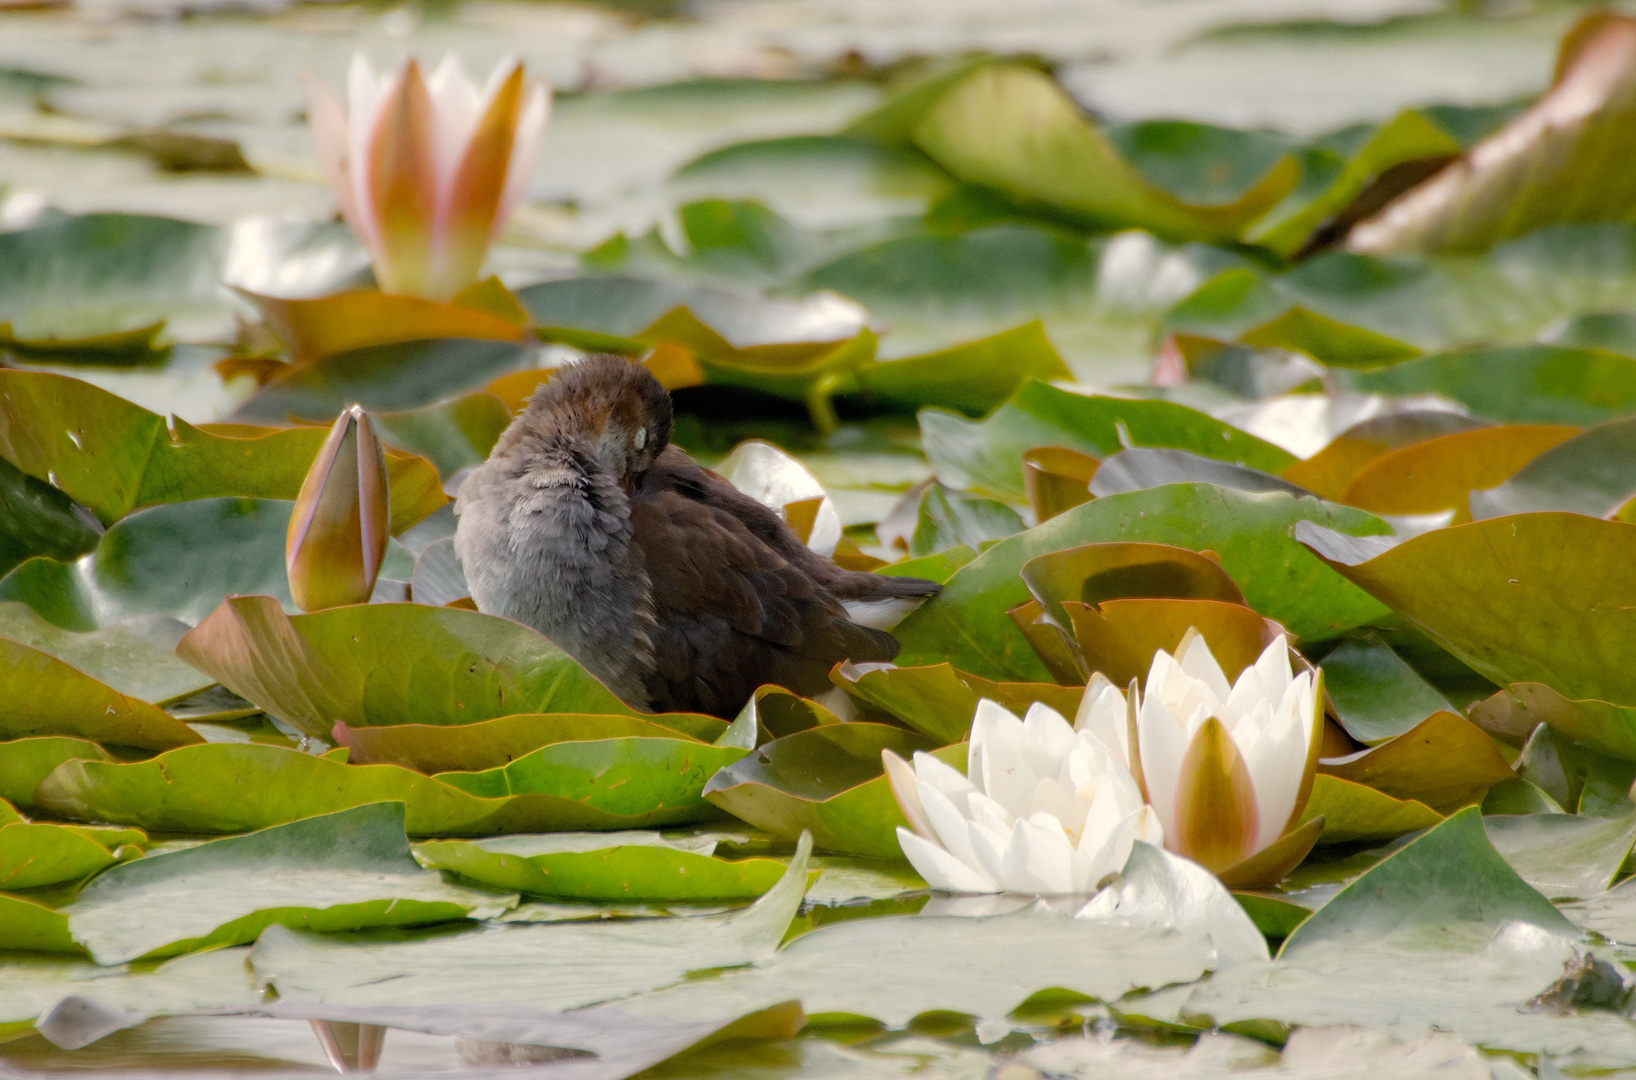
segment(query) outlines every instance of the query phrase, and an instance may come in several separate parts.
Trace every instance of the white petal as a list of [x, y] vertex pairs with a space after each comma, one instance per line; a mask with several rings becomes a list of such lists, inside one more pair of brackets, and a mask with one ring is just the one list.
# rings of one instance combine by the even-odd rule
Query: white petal
[[1076, 892], [1074, 869], [1074, 852], [1059, 822], [1049, 814], [1039, 814], [1015, 824], [1002, 863], [1001, 883], [1008, 891], [1044, 895], [1062, 895]]
[[1082, 732], [1089, 732], [1111, 751], [1128, 763], [1130, 758], [1127, 706], [1125, 695], [1099, 672], [1092, 676], [1082, 699], [1075, 722], [1075, 730]]
[[1170, 714], [1164, 703], [1150, 696], [1144, 699], [1138, 717], [1139, 753], [1149, 802], [1157, 812], [1161, 824], [1168, 835], [1176, 834], [1176, 801], [1179, 788], [1179, 774], [1188, 744], [1187, 736]]
[[1182, 647], [1177, 658], [1180, 668], [1193, 678], [1205, 684], [1218, 701], [1225, 702], [1231, 693], [1231, 688], [1219, 664], [1202, 635], [1195, 633], [1192, 640]]
[[958, 770], [931, 754], [916, 751], [913, 760], [916, 778], [919, 784], [932, 786], [955, 801], [957, 805], [964, 806], [966, 796], [978, 790], [970, 780]]
[[931, 786], [920, 785], [918, 791], [929, 824], [939, 843], [957, 859], [971, 865], [977, 865], [977, 859], [971, 847], [969, 819], [949, 797]]
[[964, 863], [939, 846], [907, 830], [899, 827], [897, 834], [902, 851], [915, 870], [933, 889], [961, 893], [992, 893], [1000, 891], [998, 884], [977, 868]]
[[434, 142], [439, 206], [444, 203], [451, 189], [453, 176], [470, 143], [481, 110], [488, 102], [480, 98], [478, 88], [466, 72], [455, 54], [449, 53], [427, 80], [428, 92], [433, 104], [435, 129]]
[[895, 799], [913, 831], [924, 838], [931, 840], [935, 836], [918, 791], [918, 783], [915, 770], [893, 751], [885, 750], [882, 755], [885, 772]]
[[1027, 816], [1039, 777], [1030, 764], [1025, 730], [1021, 721], [1002, 707], [984, 698], [977, 708], [971, 733], [970, 778], [983, 792], [1002, 806], [1013, 819]]

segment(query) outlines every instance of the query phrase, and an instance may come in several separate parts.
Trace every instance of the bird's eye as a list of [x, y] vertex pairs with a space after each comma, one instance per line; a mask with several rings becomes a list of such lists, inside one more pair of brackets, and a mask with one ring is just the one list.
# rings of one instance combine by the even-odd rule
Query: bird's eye
[[640, 450], [644, 447], [647, 439], [647, 430], [645, 428], [637, 430], [633, 442], [635, 449]]

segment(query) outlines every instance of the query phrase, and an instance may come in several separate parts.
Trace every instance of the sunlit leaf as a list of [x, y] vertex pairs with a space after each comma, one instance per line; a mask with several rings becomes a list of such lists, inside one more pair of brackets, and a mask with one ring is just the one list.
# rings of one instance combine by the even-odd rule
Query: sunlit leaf
[[1319, 844], [1335, 844], [1386, 840], [1431, 827], [1443, 820], [1443, 815], [1418, 800], [1396, 798], [1378, 789], [1331, 775], [1321, 774], [1315, 777], [1310, 800], [1300, 816], [1303, 823], [1322, 816], [1325, 822]]
[[66, 736], [38, 736], [3, 743], [4, 753], [0, 753], [0, 797], [17, 806], [31, 807], [34, 790], [56, 767], [66, 761], [80, 759], [107, 761], [114, 760], [105, 748], [92, 741]]
[[[109, 848], [71, 826], [43, 823], [14, 822], [0, 826], [0, 890], [14, 891], [81, 880], [115, 863], [117, 858]], [[9, 944], [2, 947], [18, 948], [23, 946]]]
[[255, 307], [284, 344], [293, 363], [303, 364], [330, 356], [369, 347], [412, 341], [449, 338], [520, 342], [526, 337], [523, 323], [459, 304], [459, 298], [449, 303], [371, 290], [349, 291], [312, 299], [286, 299], [239, 290]]
[[1513, 778], [1513, 772], [1487, 735], [1460, 715], [1438, 711], [1403, 734], [1347, 757], [1321, 759], [1319, 769], [1323, 773], [1371, 786], [1399, 799], [1415, 799], [1445, 812], [1480, 800], [1490, 785]]
[[497, 768], [553, 743], [572, 740], [626, 738], [673, 738], [679, 733], [709, 743], [722, 735], [727, 725], [716, 718], [691, 714], [659, 714], [652, 717], [567, 713], [509, 715], [481, 722], [452, 725], [410, 723], [352, 727], [340, 722], [332, 729], [335, 742], [350, 749], [349, 760], [360, 764], [389, 763], [427, 774], [458, 771], [473, 772]]
[[1445, 434], [1394, 450], [1375, 458], [1352, 478], [1340, 500], [1381, 514], [1414, 515], [1453, 510], [1455, 523], [1470, 521], [1469, 498], [1471, 491], [1496, 486], [1548, 449], [1575, 436], [1575, 429], [1557, 425], [1509, 425]]
[[866, 665], [863, 669], [844, 662], [832, 674], [831, 678], [857, 699], [881, 710], [943, 746], [966, 740], [979, 700], [990, 699], [1020, 716], [1035, 702], [1042, 702], [1071, 720], [1078, 708], [1082, 688], [1038, 682], [996, 682], [958, 671], [948, 664], [912, 667]]
[[30, 608], [20, 603], [0, 603], [0, 635], [55, 657], [120, 692], [143, 701], [160, 704], [188, 696], [210, 686], [213, 681], [175, 656], [174, 647], [189, 628], [183, 622], [161, 615], [142, 616], [85, 634], [66, 631], [42, 618]]
[[0, 736], [8, 740], [31, 736], [68, 736], [151, 750], [165, 749], [203, 741], [191, 729], [148, 703], [124, 695], [43, 651], [0, 637]]
[[[1483, 822], [1490, 842], [1525, 881], [1551, 899], [1595, 897], [1609, 888], [1636, 839], [1636, 813], [1610, 819], [1550, 813], [1521, 815], [1488, 815]], [[1615, 915], [1627, 901], [1622, 897], [1607, 896], [1568, 913], [1581, 927], [1605, 933], [1604, 926], [1594, 924]], [[1618, 932], [1605, 935], [1620, 940]]]
[[1486, 519], [1507, 514], [1555, 510], [1571, 511], [1596, 517], [1608, 516], [1636, 493], [1636, 419], [1623, 419], [1598, 425], [1545, 449], [1502, 482], [1470, 495], [1472, 516]]
[[929, 354], [900, 358], [863, 367], [856, 372], [859, 391], [867, 400], [910, 410], [932, 405], [979, 417], [1004, 403], [1029, 378], [1045, 381], [1072, 377], [1038, 320], [992, 336]]
[[1285, 469], [1282, 477], [1326, 499], [1334, 501], [1340, 498], [1353, 478], [1367, 465], [1390, 451], [1446, 435], [1487, 426], [1485, 421], [1446, 411], [1410, 410], [1360, 421], [1338, 434], [1320, 452]]

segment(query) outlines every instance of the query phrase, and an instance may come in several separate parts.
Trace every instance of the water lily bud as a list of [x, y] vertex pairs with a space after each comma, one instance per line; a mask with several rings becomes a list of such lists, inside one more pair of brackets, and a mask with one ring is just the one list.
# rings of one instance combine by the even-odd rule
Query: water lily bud
[[354, 404], [340, 415], [324, 441], [304, 481], [288, 526], [286, 564], [292, 598], [303, 611], [367, 602], [373, 590], [387, 547], [389, 514], [388, 484], [384, 455], [369, 418], [361, 407]]
[[481, 90], [451, 55], [427, 79], [413, 57], [396, 74], [377, 74], [363, 56], [357, 55], [349, 73], [348, 111], [322, 84], [309, 79], [308, 115], [321, 164], [346, 221], [370, 252], [381, 290], [445, 301], [480, 279], [488, 248], [521, 197], [539, 150], [549, 113], [550, 91], [542, 82], [525, 80], [521, 63], [497, 66]]

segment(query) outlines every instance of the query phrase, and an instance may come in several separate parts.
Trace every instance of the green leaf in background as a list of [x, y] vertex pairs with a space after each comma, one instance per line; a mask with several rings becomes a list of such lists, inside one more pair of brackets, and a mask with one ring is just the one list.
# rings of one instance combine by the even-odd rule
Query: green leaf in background
[[1251, 227], [1245, 238], [1288, 257], [1294, 255], [1314, 237], [1314, 233], [1330, 218], [1346, 210], [1371, 182], [1394, 166], [1424, 159], [1438, 159], [1461, 152], [1462, 144], [1423, 112], [1407, 108], [1374, 131], [1316, 197], [1309, 200], [1290, 199]]
[[1379, 535], [1386, 524], [1361, 511], [1281, 494], [1254, 495], [1202, 484], [1181, 484], [1092, 500], [989, 549], [951, 578], [944, 591], [906, 618], [894, 632], [904, 647], [897, 660], [906, 667], [947, 662], [962, 670], [997, 680], [1048, 681], [1049, 675], [1005, 612], [1031, 598], [1018, 573], [1033, 557], [1092, 542], [1143, 541], [1217, 552], [1221, 564], [1255, 610], [1279, 622], [1300, 639], [1320, 640], [1385, 617], [1388, 612], [1379, 602], [1327, 572], [1317, 560], [1304, 557], [1289, 532], [1302, 520], [1329, 522], [1352, 534]]
[[0, 737], [10, 740], [28, 736], [67, 736], [150, 750], [161, 750], [203, 741], [190, 728], [148, 703], [124, 695], [43, 651], [0, 637]]
[[1452, 524], [1471, 521], [1471, 492], [1498, 485], [1539, 455], [1577, 434], [1576, 429], [1561, 425], [1502, 425], [1449, 433], [1387, 452], [1362, 467], [1346, 486], [1339, 500], [1384, 515], [1419, 515], [1452, 512]]
[[1636, 413], [1636, 358], [1603, 351], [1546, 345], [1533, 345], [1502, 348], [1477, 349], [1426, 356], [1377, 371], [1343, 372], [1337, 377], [1349, 389], [1392, 395], [1435, 393], [1459, 401], [1477, 414], [1506, 423], [1566, 424], [1585, 426]]
[[1244, 333], [1239, 340], [1251, 345], [1292, 350], [1306, 354], [1328, 367], [1367, 368], [1384, 366], [1414, 358], [1422, 352], [1416, 347], [1364, 328], [1345, 324], [1295, 305], [1274, 319]]
[[663, 902], [741, 900], [758, 898], [774, 886], [786, 869], [781, 861], [764, 857], [729, 861], [712, 857], [711, 850], [693, 850], [700, 845], [670, 844], [659, 833], [567, 834], [504, 837], [480, 841], [430, 841], [415, 846], [416, 859], [429, 868], [450, 871], [485, 885], [536, 895], [591, 900], [619, 900]]
[[34, 555], [69, 561], [94, 549], [102, 537], [103, 527], [85, 508], [78, 506], [63, 492], [40, 480], [21, 472], [8, 460], [0, 457], [0, 576]]
[[18, 806], [31, 807], [33, 795], [37, 785], [65, 761], [80, 759], [113, 762], [113, 757], [99, 744], [88, 740], [64, 736], [41, 736], [0, 743], [0, 798]]
[[[250, 831], [376, 802], [403, 802], [407, 808], [407, 831], [414, 836], [480, 836], [511, 832], [631, 829], [664, 823], [664, 815], [611, 813], [575, 799], [546, 795], [522, 795], [492, 799], [475, 796], [437, 780], [393, 765], [354, 765], [271, 745], [214, 743], [172, 751], [146, 761], [124, 764], [73, 759], [62, 764], [35, 789], [35, 805], [76, 820], [116, 822], [162, 832], [213, 833]], [[254, 789], [255, 798], [241, 797], [242, 791]]]
[[1613, 13], [1596, 13], [1584, 17], [1564, 36], [1552, 88], [1529, 110], [1473, 148], [1464, 157], [1353, 229], [1347, 243], [1356, 250], [1378, 253], [1472, 251], [1550, 225], [1568, 222], [1629, 220], [1636, 212], [1636, 187], [1622, 170], [1607, 167], [1636, 134], [1636, 21]]
[[1318, 844], [1336, 844], [1386, 840], [1431, 827], [1443, 820], [1443, 815], [1417, 800], [1395, 798], [1375, 788], [1331, 775], [1320, 774], [1315, 777], [1309, 801], [1299, 818], [1302, 824], [1323, 816], [1324, 826]]
[[1620, 659], [1636, 631], [1636, 526], [1564, 513], [1540, 513], [1499, 518], [1438, 530], [1416, 537], [1371, 558], [1347, 550], [1342, 538], [1312, 525], [1296, 525], [1296, 535], [1338, 572], [1383, 602], [1469, 666], [1497, 683], [1541, 682], [1570, 698], [1636, 704], [1636, 673]]
[[53, 824], [13, 822], [0, 826], [0, 890], [12, 891], [78, 881], [117, 862], [115, 854], [102, 844], [72, 827]]
[[512, 1005], [525, 998], [533, 1009], [554, 1011], [584, 1007], [685, 981], [691, 972], [763, 961], [775, 952], [807, 889], [811, 842], [801, 844], [780, 881], [751, 907], [725, 915], [681, 919], [494, 926], [472, 933], [387, 942], [350, 941], [274, 928], [263, 934], [251, 957], [257, 979], [274, 986], [281, 1001], [353, 1006]]
[[0, 602], [0, 636], [49, 654], [123, 694], [148, 703], [164, 704], [207, 689], [214, 681], [177, 658], [173, 649], [190, 627], [164, 615], [137, 616], [96, 631], [76, 633], [51, 624], [23, 603]]
[[1496, 487], [1472, 492], [1469, 498], [1472, 517], [1481, 519], [1519, 513], [1560, 510], [1602, 518], [1619, 509], [1636, 491], [1636, 417], [1599, 424], [1542, 452]]
[[1023, 531], [1024, 525], [1020, 515], [1007, 504], [990, 499], [952, 492], [942, 484], [935, 482], [926, 489], [919, 503], [915, 528], [909, 539], [909, 555], [918, 558], [961, 546], [979, 550], [988, 544]]
[[[716, 774], [705, 787], [705, 797], [740, 819], [781, 837], [793, 838], [809, 830], [820, 848], [835, 852], [884, 858], [900, 857], [894, 827], [904, 824], [884, 775], [881, 751], [888, 748], [908, 759], [917, 750], [933, 750], [933, 743], [919, 734], [888, 725], [862, 722], [824, 725], [769, 742]], [[966, 749], [963, 744], [939, 755], [952, 754], [963, 769]]]
[[1110, 142], [1053, 79], [1033, 68], [999, 64], [981, 67], [948, 91], [914, 128], [914, 143], [961, 180], [998, 189], [1013, 197], [1098, 228], [1140, 227], [1174, 239], [1232, 239], [1284, 198], [1298, 184], [1300, 167], [1292, 157], [1279, 160], [1245, 190], [1211, 205], [1192, 205], [1151, 184]]
[[747, 750], [733, 746], [713, 746], [682, 738], [625, 737], [557, 742], [544, 746], [506, 765], [486, 771], [440, 773], [435, 779], [478, 797], [495, 798], [516, 795], [543, 795], [574, 801], [609, 815], [643, 819], [651, 825], [680, 824], [714, 816], [700, 794], [713, 775], [743, 757]]
[[1336, 718], [1351, 737], [1364, 745], [1374, 745], [1405, 733], [1433, 714], [1442, 711], [1454, 711], [1454, 707], [1376, 634], [1345, 642], [1326, 656], [1319, 665], [1324, 673], [1324, 687], [1333, 706]]
[[1182, 448], [1219, 461], [1234, 462], [1275, 474], [1292, 464], [1295, 458], [1282, 449], [1185, 406], [1169, 402], [1082, 395], [1030, 380], [1007, 402], [986, 419], [977, 422], [934, 409], [922, 410], [920, 420], [925, 451], [939, 479], [950, 487], [973, 490], [1019, 503], [1025, 498], [1021, 454], [1036, 446], [1061, 446], [1104, 458], [1127, 446]]
[[856, 668], [850, 662], [841, 664], [830, 677], [856, 699], [883, 711], [943, 746], [965, 741], [979, 701], [985, 697], [1022, 716], [1034, 702], [1042, 702], [1070, 720], [1075, 715], [1083, 692], [1080, 687], [1035, 682], [1019, 683], [994, 682], [957, 670], [947, 663], [922, 667], [871, 665]]
[[350, 749], [349, 760], [358, 764], [385, 763], [400, 765], [428, 775], [445, 772], [477, 772], [501, 767], [544, 746], [564, 741], [634, 737], [673, 738], [677, 733], [710, 743], [724, 734], [727, 725], [719, 719], [698, 714], [659, 714], [641, 717], [622, 715], [552, 713], [505, 716], [486, 721], [454, 725], [404, 724], [353, 727], [338, 722], [332, 732], [336, 743]]
[[1028, 378], [1046, 382], [1073, 377], [1047, 336], [1041, 323], [1037, 320], [999, 334], [932, 353], [863, 366], [857, 373], [858, 388], [867, 400], [910, 410], [930, 405], [971, 415], [983, 416], [1004, 403]]
[[284, 563], [285, 536], [292, 502], [225, 498], [171, 504], [142, 510], [115, 524], [96, 551], [69, 565], [46, 559], [30, 559], [0, 581], [0, 601], [24, 602], [47, 621], [70, 631], [87, 632], [138, 616], [163, 615], [193, 624], [203, 619], [230, 594], [268, 593], [288, 603], [288, 583]]
[[[1490, 841], [1517, 873], [1536, 889], [1551, 899], [1594, 897], [1608, 890], [1636, 840], [1636, 813], [1609, 819], [1554, 813], [1486, 816], [1482, 821]], [[1568, 915], [1586, 929], [1597, 930], [1571, 911]], [[1604, 911], [1617, 905], [1607, 904]]]
[[1207, 483], [1248, 492], [1282, 492], [1299, 497], [1310, 493], [1270, 473], [1177, 449], [1137, 447], [1116, 451], [1102, 461], [1086, 488], [1096, 498], [1177, 483]]
[[464, 468], [481, 464], [487, 457], [501, 433], [511, 422], [512, 415], [503, 402], [492, 393], [481, 391], [420, 409], [394, 413], [379, 413], [372, 417], [380, 429], [383, 440], [390, 445], [429, 460], [441, 476], [448, 477]]
[[227, 600], [180, 643], [177, 654], [236, 693], [311, 736], [326, 740], [337, 721], [356, 727], [389, 724], [464, 724], [527, 712], [631, 713], [630, 709], [546, 638], [512, 621], [463, 610], [415, 605], [379, 604], [344, 607], [289, 618], [270, 596], [241, 596]]
[[410, 926], [497, 915], [515, 904], [516, 897], [447, 885], [439, 874], [422, 869], [410, 855], [401, 802], [371, 804], [174, 851], [158, 853], [107, 871], [86, 887], [63, 910], [72, 936], [102, 965], [251, 942], [270, 924], [330, 933], [376, 926]]

